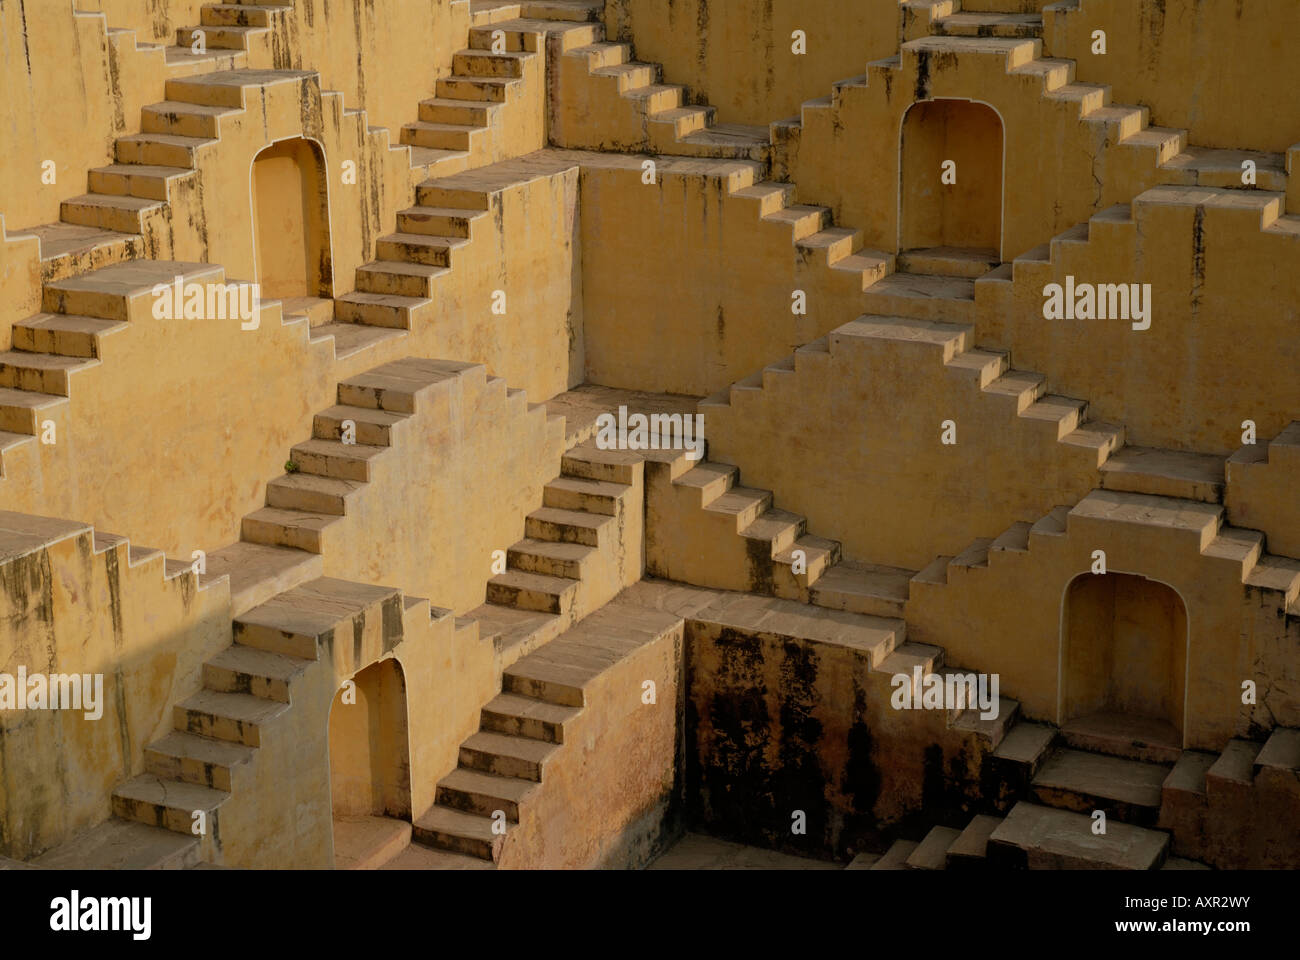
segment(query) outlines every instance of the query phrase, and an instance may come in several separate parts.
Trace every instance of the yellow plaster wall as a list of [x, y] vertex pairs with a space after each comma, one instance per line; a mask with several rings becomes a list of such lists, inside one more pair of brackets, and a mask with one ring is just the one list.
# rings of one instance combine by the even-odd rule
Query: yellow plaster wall
[[801, 202], [831, 206], [837, 222], [863, 231], [865, 245], [894, 253], [899, 245], [900, 128], [904, 114], [920, 99], [974, 100], [992, 107], [1002, 119], [1005, 145], [1003, 187], [1012, 201], [1005, 204], [1001, 251], [1004, 261], [1021, 254], [1105, 207], [1128, 200], [1158, 181], [1156, 152], [1124, 143], [1111, 145], [1105, 124], [1081, 122], [1079, 101], [1045, 98], [1042, 76], [1010, 72], [1032, 60], [1032, 42], [970, 40], [959, 54], [916, 46], [904, 47], [900, 65], [871, 65], [865, 81], [838, 87], [830, 103], [803, 111], [803, 125], [789, 171]]
[[[6, 711], [0, 715], [0, 848], [6, 856], [27, 860], [110, 815], [109, 794], [117, 784], [143, 770], [143, 748], [173, 727], [172, 704], [199, 689], [202, 662], [230, 642], [229, 593], [225, 580], [200, 590], [191, 572], [164, 580], [162, 553], [132, 567], [124, 539], [97, 553], [91, 528], [84, 523], [0, 512], [0, 542], [21, 554], [0, 564], [0, 672], [15, 675], [21, 665], [30, 673], [96, 673], [103, 674], [102, 717], [87, 720], [80, 711]], [[24, 553], [23, 538], [43, 542], [45, 546]]]
[[[804, 0], [655, 0], [606, 0], [604, 18], [611, 39], [634, 42], [637, 60], [664, 64], [664, 82], [687, 85], [691, 102], [708, 103], [718, 108], [717, 122], [759, 125], [798, 115], [801, 102], [826, 95], [832, 82], [862, 73], [867, 61], [890, 56], [898, 50], [899, 0], [859, 0], [850, 4], [809, 3]], [[805, 31], [807, 53], [798, 56], [792, 50], [794, 30]]]
[[[1300, 7], [1289, 0], [1251, 0], [1247, 3], [1208, 3], [1201, 0], [1083, 0], [1073, 9], [1058, 3], [1044, 10], [1045, 46], [1052, 56], [1077, 60], [1080, 81], [1113, 85], [1115, 102], [1150, 106], [1154, 125], [1188, 129], [1190, 143], [1212, 147], [1284, 151], [1300, 137], [1300, 118], [1296, 115], [1293, 98], [1285, 94], [1300, 85], [1300, 72], [1289, 39], [1300, 33]], [[1105, 30], [1107, 51], [1103, 56], [1092, 52], [1094, 30]]]
[[[880, 339], [857, 320], [831, 333], [828, 352], [795, 354], [795, 374], [766, 377], [762, 389], [732, 390], [729, 405], [707, 405], [705, 411], [710, 460], [739, 465], [744, 486], [775, 491], [775, 507], [806, 516], [810, 533], [842, 541], [846, 557], [918, 571], [939, 554], [955, 555], [977, 536], [994, 536], [1015, 520], [1039, 516], [1058, 503], [1074, 503], [1097, 483], [1097, 451], [1059, 443], [1055, 423], [1018, 418], [1014, 399], [982, 391], [972, 371], [944, 366], [942, 347], [920, 340]], [[942, 444], [945, 420], [955, 422], [956, 444]]]
[[[610, 386], [698, 396], [714, 392], [854, 316], [861, 301], [862, 274], [827, 268], [824, 258], [797, 249], [789, 223], [761, 220], [758, 202], [730, 194], [753, 183], [758, 172], [751, 163], [657, 158], [657, 183], [648, 186], [642, 180], [644, 156], [584, 161], [582, 177], [583, 304], [588, 381]], [[795, 289], [807, 294], [807, 314], [796, 315], [792, 310]]]
[[[1283, 652], [1297, 640], [1295, 618], [1278, 616], [1276, 594], [1269, 600], [1242, 584], [1246, 572], [1240, 559], [1200, 552], [1220, 508], [1207, 504], [1189, 505], [1178, 523], [1165, 511], [1147, 522], [1134, 522], [1132, 514], [1108, 518], [1103, 511], [1074, 509], [1063, 533], [1031, 533], [1028, 550], [991, 550], [987, 566], [948, 566], [946, 584], [913, 581], [906, 612], [909, 640], [944, 646], [949, 661], [1001, 676], [1001, 694], [1020, 700], [1025, 717], [1056, 723], [1065, 722], [1058, 685], [1063, 638], [1062, 600], [1069, 584], [1079, 575], [1091, 575], [1097, 550], [1104, 550], [1107, 572], [1131, 573], [1165, 584], [1178, 594], [1186, 608], [1188, 660], [1176, 666], [1187, 675], [1184, 738], [1186, 748], [1221, 751], [1230, 737], [1248, 735], [1253, 724], [1294, 726], [1299, 718], [1296, 699], [1289, 694], [1295, 683], [1293, 657]], [[1264, 694], [1258, 706], [1241, 703], [1244, 680], [1253, 680]], [[1169, 677], [1146, 677], [1152, 689], [1168, 684]], [[1117, 496], [1098, 492], [1090, 499], [1104, 501]]]
[[[73, 16], [73, 3], [48, 0], [40, 4], [7, 4], [0, 14], [0, 88], [7, 92], [0, 106], [0, 127], [5, 147], [0, 153], [0, 212], [7, 217], [9, 231], [58, 220], [60, 201], [86, 191], [86, 169], [111, 162], [114, 138], [139, 129], [141, 105], [160, 98], [164, 70], [162, 49], [137, 50], [133, 34], [108, 34], [105, 19], [95, 16]], [[46, 183], [44, 162], [53, 161], [55, 182]]]
[[[976, 284], [978, 345], [1011, 350], [1015, 366], [1048, 374], [1053, 392], [1088, 400], [1092, 417], [1127, 426], [1129, 443], [1226, 455], [1241, 446], [1243, 420], [1254, 420], [1261, 438], [1272, 437], [1294, 418], [1300, 406], [1300, 386], [1293, 373], [1300, 361], [1300, 348], [1293, 333], [1300, 318], [1300, 288], [1292, 265], [1300, 254], [1300, 233], [1261, 229], [1280, 209], [1280, 200], [1256, 193], [1189, 188], [1156, 190], [1134, 202], [1131, 218], [1109, 215], [1092, 220], [1089, 238], [1064, 237], [1052, 244], [1051, 260], [1016, 263], [1014, 280], [985, 280]], [[1151, 284], [1151, 326], [1138, 331], [1126, 320], [1047, 320], [1043, 318], [1044, 287], [1073, 275], [1077, 283]]]

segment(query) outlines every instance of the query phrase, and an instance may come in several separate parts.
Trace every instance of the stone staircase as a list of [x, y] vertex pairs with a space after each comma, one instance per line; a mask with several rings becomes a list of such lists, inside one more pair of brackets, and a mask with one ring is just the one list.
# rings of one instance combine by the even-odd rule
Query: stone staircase
[[119, 785], [112, 795], [115, 816], [191, 836], [198, 830], [196, 814], [204, 814], [207, 828], [196, 838], [203, 860], [220, 862], [222, 855], [222, 816], [228, 803], [242, 792], [257, 793], [251, 782], [263, 747], [280, 737], [279, 758], [293, 749], [283, 720], [293, 707], [295, 684], [316, 662], [353, 654], [353, 638], [368, 649], [389, 649], [399, 641], [405, 601], [397, 590], [319, 577], [284, 592], [234, 618], [234, 644], [203, 665], [203, 689], [174, 707], [174, 731], [145, 748], [146, 772]]
[[[32, 457], [45, 423], [51, 420], [62, 430], [78, 376], [102, 364], [116, 334], [127, 334], [132, 324], [152, 319], [155, 286], [172, 286], [178, 277], [185, 284], [213, 285], [231, 293], [242, 285], [228, 279], [221, 265], [140, 258], [118, 263], [82, 274], [46, 281], [42, 286], [42, 311], [12, 325], [12, 349], [0, 353], [0, 479], [10, 476], [11, 465]], [[301, 328], [304, 345], [330, 342], [336, 358], [351, 356], [379, 342], [403, 335], [403, 331], [327, 324], [310, 329], [305, 322]], [[280, 301], [262, 299], [256, 302], [258, 325], [280, 322], [289, 327], [307, 317], [285, 315]], [[209, 322], [241, 323], [231, 316], [222, 322], [212, 317]]]
[[269, 60], [275, 69], [289, 69], [292, 65], [292, 51], [285, 40], [290, 16], [293, 9], [293, 0], [278, 2], [252, 2], [248, 0], [231, 0], [231, 2], [205, 4], [199, 9], [200, 21], [197, 25], [176, 28], [176, 49], [191, 52], [199, 39], [210, 55], [232, 56], [265, 50], [269, 56], [258, 59]]
[[504, 31], [514, 49], [536, 49], [538, 35], [545, 33], [551, 44], [552, 70], [558, 72], [558, 86], [566, 98], [553, 109], [551, 141], [561, 146], [591, 149], [647, 151], [668, 155], [768, 160], [771, 146], [767, 129], [760, 126], [714, 123], [715, 107], [689, 104], [684, 86], [664, 83], [661, 64], [635, 61], [631, 43], [606, 41], [604, 25], [599, 22], [605, 4], [599, 0], [552, 0], [545, 2], [503, 2], [482, 5], [476, 13], [475, 45], [487, 43], [493, 31]]
[[[1300, 731], [1276, 728], [1264, 743], [1235, 739], [1218, 755], [1167, 747], [1156, 751], [1165, 762], [1150, 760], [1150, 745], [1141, 739], [1150, 724], [1137, 718], [1111, 717], [1104, 741], [1089, 735], [1086, 724], [1060, 730], [1045, 725], [1019, 724], [992, 754], [1002, 793], [997, 806], [1006, 813], [975, 815], [962, 829], [937, 824], [919, 841], [898, 839], [882, 856], [864, 855], [858, 869], [1160, 869], [1169, 870], [1210, 869], [1208, 862], [1178, 855], [1184, 805], [1204, 811], [1208, 794], [1249, 792], [1257, 779], [1270, 776], [1293, 778], [1300, 767]], [[1106, 813], [1105, 834], [1094, 833], [1094, 810]], [[1137, 736], [1123, 736], [1125, 728]]]
[[513, 662], [612, 600], [624, 587], [640, 579], [643, 570], [641, 547], [644, 501], [644, 470], [638, 457], [617, 451], [601, 451], [592, 442], [571, 448], [562, 457], [560, 475], [544, 486], [542, 506], [526, 517], [525, 536], [507, 550], [507, 569], [488, 580], [486, 602], [468, 615], [479, 622], [482, 635], [493, 634], [506, 663]]
[[416, 188], [416, 205], [398, 213], [396, 232], [378, 238], [374, 260], [356, 269], [356, 290], [335, 299], [331, 330], [357, 330], [356, 336], [366, 336], [364, 329], [408, 330], [430, 309], [441, 282], [462, 258], [469, 258], [489, 218], [500, 215], [503, 193], [534, 179], [544, 178], [573, 164], [561, 158], [544, 153], [426, 180]]
[[1282, 615], [1300, 615], [1300, 561], [1267, 553], [1262, 532], [1229, 526], [1223, 506], [1208, 505], [1199, 500], [1097, 490], [1072, 507], [1058, 506], [1034, 523], [1017, 522], [995, 538], [979, 538], [954, 557], [939, 557], [914, 577], [912, 582], [931, 587], [946, 586], [950, 569], [959, 568], [963, 574], [987, 570], [1000, 552], [1031, 553], [1036, 538], [1063, 536], [1070, 517], [1097, 520], [1116, 520], [1182, 528], [1196, 533], [1201, 557], [1231, 565], [1228, 569], [1240, 572], [1241, 582], [1254, 590]]
[[509, 391], [499, 379], [488, 380], [481, 364], [407, 358], [384, 365], [339, 383], [337, 404], [315, 415], [312, 438], [293, 447], [289, 461], [295, 468], [267, 484], [266, 506], [244, 517], [240, 541], [209, 554], [206, 561], [208, 577], [230, 576], [232, 610], [237, 614], [267, 600], [271, 596], [323, 573], [323, 555], [338, 548], [336, 542], [347, 535], [349, 514], [357, 510], [366, 487], [383, 466], [387, 453], [415, 428], [409, 426], [438, 385], [456, 377], [468, 377], [497, 392], [510, 410], [524, 405], [522, 391]]
[[224, 283], [222, 268], [205, 264], [156, 261], [141, 268], [126, 264], [77, 277], [48, 282], [43, 285], [43, 311], [13, 325], [12, 349], [0, 354], [0, 478], [10, 475], [5, 460], [28, 453], [49, 417], [60, 418], [69, 401], [76, 375], [99, 365], [103, 340], [126, 329], [131, 319], [152, 308], [151, 289], [156, 282], [171, 284], [177, 275], [187, 282]]
[[1043, 16], [1037, 5], [1020, 3], [1000, 4], [1012, 7], [1011, 11], [993, 10], [963, 11], [962, 0], [906, 0], [900, 5], [904, 40], [911, 40], [930, 35], [947, 36], [1017, 38], [1043, 38]]
[[[168, 79], [165, 88], [167, 99], [141, 108], [141, 132], [116, 139], [114, 163], [88, 172], [88, 192], [62, 202], [59, 222], [10, 234], [14, 236], [35, 235], [41, 240], [42, 277], [49, 281], [139, 257], [162, 258], [172, 255], [172, 224], [184, 221], [176, 203], [196, 192], [200, 154], [214, 149], [220, 139], [223, 118], [242, 113], [245, 84], [238, 82], [242, 76], [252, 88], [274, 80], [264, 72], [222, 72]], [[308, 76], [302, 72], [285, 71], [286, 80]]]
[[[1201, 147], [1188, 144], [1187, 131], [1150, 126], [1149, 108], [1112, 104], [1110, 86], [1075, 81], [1076, 61], [1041, 56], [1043, 18], [1041, 13], [960, 12], [962, 0], [914, 0], [903, 5], [906, 42], [918, 42], [934, 56], [951, 50], [960, 52], [970, 42], [959, 38], [1001, 38], [1014, 42], [1030, 41], [1038, 45], [1033, 59], [1016, 69], [1043, 75], [1045, 83], [1044, 95], [1052, 99], [1079, 101], [1083, 122], [1105, 124], [1113, 143], [1155, 152], [1159, 183], [1285, 192], [1287, 179], [1285, 154], [1258, 151]], [[1243, 161], [1255, 162], [1255, 184], [1242, 183]]]
[[589, 689], [598, 677], [629, 654], [664, 634], [665, 619], [659, 616], [651, 622], [639, 615], [636, 608], [612, 602], [503, 670], [501, 692], [482, 708], [480, 729], [460, 746], [458, 767], [438, 782], [435, 804], [413, 822], [413, 837], [420, 843], [447, 852], [494, 864], [502, 859], [507, 835], [521, 829], [529, 831], [531, 811], [547, 784], [547, 770], [573, 738], [573, 729], [588, 703]]

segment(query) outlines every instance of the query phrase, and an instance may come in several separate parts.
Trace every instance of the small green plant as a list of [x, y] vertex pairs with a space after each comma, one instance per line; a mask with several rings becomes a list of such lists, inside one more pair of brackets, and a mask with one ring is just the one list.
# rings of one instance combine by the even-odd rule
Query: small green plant
[[299, 466], [294, 460], [289, 460], [285, 462], [284, 468], [287, 473], [294, 473], [299, 470]]

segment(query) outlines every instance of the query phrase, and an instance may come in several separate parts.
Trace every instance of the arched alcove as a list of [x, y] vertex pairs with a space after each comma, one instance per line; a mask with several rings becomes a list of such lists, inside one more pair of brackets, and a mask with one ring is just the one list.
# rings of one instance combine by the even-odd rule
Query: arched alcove
[[[1001, 259], [1004, 130], [1000, 115], [989, 106], [971, 101], [943, 99], [918, 102], [909, 108], [902, 123], [900, 149], [900, 216], [899, 247], [901, 251], [948, 248], [976, 251]], [[945, 171], [954, 182], [944, 183]]]
[[1154, 736], [1181, 745], [1184, 715], [1188, 631], [1186, 606], [1177, 592], [1167, 585], [1131, 573], [1081, 574], [1066, 589], [1063, 614], [1062, 723], [1083, 720], [1099, 726], [1129, 718], [1154, 732]]
[[318, 145], [306, 139], [294, 138], [277, 142], [263, 149], [254, 159], [251, 172], [257, 276], [263, 298], [277, 299], [330, 296], [332, 286], [328, 205], [323, 160]]
[[405, 836], [409, 838], [409, 822], [411, 815], [410, 764], [405, 678], [398, 660], [388, 657], [361, 670], [335, 694], [328, 720], [331, 796], [335, 840], [336, 858], [363, 859], [366, 846], [387, 843], [399, 824], [384, 825], [393, 821], [406, 821]]

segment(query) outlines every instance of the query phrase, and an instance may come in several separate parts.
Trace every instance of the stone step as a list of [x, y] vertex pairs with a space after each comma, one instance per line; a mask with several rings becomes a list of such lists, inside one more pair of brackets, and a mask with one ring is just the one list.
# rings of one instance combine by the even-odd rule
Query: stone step
[[295, 445], [291, 451], [290, 460], [297, 465], [301, 474], [365, 483], [370, 481], [376, 461], [391, 448], [359, 444], [345, 444], [336, 440], [313, 439]]
[[492, 774], [537, 782], [542, 782], [545, 761], [554, 753], [558, 746], [541, 740], [481, 730], [461, 744], [459, 755], [460, 766]]
[[174, 168], [194, 168], [196, 154], [203, 148], [217, 142], [216, 138], [187, 136], [167, 133], [139, 133], [118, 138], [115, 143], [115, 157], [119, 163], [149, 165]]
[[547, 483], [544, 488], [543, 503], [545, 507], [610, 516], [617, 516], [622, 498], [630, 489], [627, 485], [579, 477], [562, 475]]
[[977, 12], [953, 13], [933, 22], [934, 29], [939, 35], [971, 37], [1027, 38], [1041, 37], [1043, 33], [1043, 18], [1041, 14]]
[[962, 833], [958, 830], [942, 826], [934, 826], [912, 852], [908, 856], [904, 862], [907, 869], [934, 870], [944, 870], [947, 865], [947, 851]]
[[950, 870], [982, 869], [987, 865], [987, 847], [989, 838], [993, 832], [1003, 821], [1002, 817], [986, 815], [976, 815], [946, 850], [946, 868]]
[[499, 811], [503, 812], [507, 821], [518, 823], [520, 815], [520, 807], [537, 787], [535, 782], [508, 776], [501, 776], [460, 767], [437, 783], [437, 805], [450, 806], [461, 811], [491, 818]]
[[967, 324], [975, 322], [974, 279], [946, 277], [907, 273], [894, 273], [886, 276], [867, 288], [864, 294], [864, 306], [869, 314], [893, 317], [904, 317]]
[[151, 215], [161, 213], [166, 205], [165, 201], [139, 197], [91, 193], [67, 199], [60, 203], [60, 219], [68, 223], [125, 233], [139, 234], [144, 232], [146, 221]]
[[260, 746], [263, 729], [290, 709], [287, 704], [247, 694], [202, 690], [174, 706], [174, 723], [177, 730], [254, 747]]
[[496, 103], [504, 103], [507, 98], [509, 85], [517, 81], [511, 79], [462, 76], [453, 76], [438, 79], [435, 90], [437, 98], [472, 100]]
[[452, 208], [428, 206], [414, 206], [398, 213], [398, 232], [406, 234], [424, 234], [469, 240], [471, 236], [475, 223], [484, 221], [487, 216], [486, 211], [475, 211]]
[[414, 842], [390, 860], [377, 868], [381, 870], [487, 870], [494, 869], [493, 863], [489, 860], [457, 853]]
[[1101, 485], [1103, 489], [1195, 500], [1210, 503], [1221, 503], [1223, 499], [1226, 459], [1220, 456], [1143, 447], [1125, 446], [1109, 457], [1101, 466]]
[[345, 434], [344, 425], [349, 420], [356, 435], [352, 438], [359, 445], [391, 447], [395, 430], [409, 418], [405, 415], [369, 408], [338, 404], [316, 415], [313, 422], [313, 438], [327, 440], [342, 440]]
[[252, 608], [269, 600], [276, 595], [318, 578], [323, 575], [323, 560], [318, 554], [290, 548], [240, 541], [209, 554], [206, 561], [206, 573], [200, 579], [202, 585], [222, 576], [230, 577], [231, 615], [237, 618]]
[[414, 318], [419, 310], [431, 302], [425, 297], [411, 297], [398, 294], [356, 290], [336, 298], [333, 303], [335, 320], [341, 323], [348, 323], [377, 326], [398, 330], [410, 330], [414, 324]]
[[341, 522], [341, 516], [305, 513], [297, 510], [266, 507], [243, 516], [241, 523], [241, 539], [254, 543], [290, 548], [318, 554], [323, 553], [327, 530]]
[[40, 432], [42, 422], [57, 408], [67, 404], [66, 398], [37, 391], [23, 390], [0, 386], [0, 430], [25, 435], [34, 436]]
[[96, 359], [62, 356], [53, 354], [7, 351], [0, 354], [0, 386], [16, 390], [65, 397], [69, 396], [71, 378], [76, 374], [98, 365], [100, 361]]
[[145, 771], [164, 780], [177, 780], [231, 793], [233, 780], [239, 768], [247, 769], [257, 751], [243, 744], [181, 731], [172, 731], [159, 740], [148, 745], [145, 750]]
[[181, 181], [196, 176], [196, 171], [187, 166], [173, 166], [150, 164], [125, 164], [119, 163], [91, 169], [88, 175], [88, 186], [92, 194], [129, 196], [164, 202], [169, 200], [172, 186]]
[[334, 853], [334, 867], [339, 870], [369, 870], [378, 869], [402, 853], [411, 844], [412, 824], [392, 817], [376, 816], [334, 816], [333, 821]]
[[436, 804], [412, 823], [412, 839], [433, 847], [490, 862], [496, 860], [505, 836], [493, 832], [493, 822], [490, 818], [469, 813], [447, 806]]
[[581, 544], [599, 548], [602, 538], [614, 533], [614, 519], [609, 516], [571, 510], [545, 507], [531, 512], [526, 519], [525, 533], [528, 537], [539, 540]]
[[906, 862], [919, 845], [916, 841], [900, 840], [895, 841], [885, 853], [867, 869], [874, 870], [898, 870], [907, 869]]
[[229, 793], [208, 787], [175, 780], [163, 780], [151, 774], [143, 774], [121, 784], [113, 790], [112, 805], [114, 814], [122, 819], [151, 825], [189, 836], [195, 823], [194, 814], [202, 810], [206, 815], [207, 836], [219, 836], [216, 822], [219, 807], [230, 797]]
[[992, 753], [991, 764], [997, 774], [1003, 799], [1022, 796], [1028, 789], [1033, 778], [1050, 752], [1057, 735], [1057, 729], [1051, 725], [1020, 722], [1010, 728]]
[[580, 710], [574, 707], [555, 704], [530, 697], [509, 693], [501, 693], [482, 708], [481, 721], [484, 730], [514, 736], [525, 737], [557, 744], [564, 743], [564, 724], [570, 722], [578, 716]]
[[490, 50], [472, 49], [461, 50], [453, 55], [452, 69], [454, 74], [464, 76], [502, 78], [519, 78], [523, 76], [524, 62], [533, 55], [529, 53], [518, 51], [493, 52]]
[[525, 657], [508, 668], [503, 675], [503, 691], [544, 701], [561, 706], [581, 708], [585, 703], [585, 684], [590, 678], [589, 671], [570, 664], [550, 662], [534, 657]]
[[1150, 763], [1066, 748], [1056, 751], [1046, 759], [1031, 782], [1032, 793], [1045, 805], [1090, 814], [1095, 810], [1104, 810], [1109, 818], [1143, 826], [1155, 825], [1161, 802], [1161, 787], [1172, 769], [1171, 765]]
[[222, 117], [240, 112], [230, 107], [174, 101], [164, 101], [141, 108], [142, 134], [163, 134], [198, 139], [216, 140], [220, 138], [220, 122]]
[[381, 260], [406, 261], [433, 266], [450, 267], [452, 263], [452, 253], [457, 247], [464, 246], [468, 241], [454, 237], [434, 236], [422, 233], [403, 233], [399, 232], [380, 237], [376, 245], [376, 258]]
[[81, 833], [30, 861], [37, 867], [60, 870], [108, 870], [189, 869], [200, 863], [199, 840], [166, 829], [116, 817], [111, 817], [102, 823]]
[[510, 569], [493, 577], [487, 583], [487, 602], [496, 604], [564, 616], [571, 610], [577, 591], [579, 581], [563, 577], [557, 577], [515, 569]]
[[584, 566], [597, 555], [596, 548], [582, 544], [557, 542], [527, 538], [513, 545], [508, 551], [507, 562], [511, 568], [558, 578], [582, 579]]
[[1132, 760], [1166, 764], [1175, 764], [1182, 752], [1182, 737], [1177, 728], [1167, 721], [1144, 718], [1122, 713], [1099, 713], [1071, 720], [1061, 727], [1061, 737], [1065, 744], [1075, 749], [1111, 755]]
[[356, 636], [356, 631], [375, 623], [386, 640], [394, 640], [401, 621], [400, 591], [390, 588], [320, 576], [279, 594], [238, 616], [233, 623], [234, 641], [238, 644], [308, 661], [319, 660], [322, 645], [337, 636]]
[[204, 663], [203, 676], [205, 687], [218, 692], [241, 693], [285, 703], [291, 702], [290, 692], [293, 681], [301, 675], [312, 661], [236, 643], [226, 648]]
[[435, 265], [396, 260], [377, 260], [357, 268], [356, 276], [358, 291], [391, 294], [407, 297], [426, 299], [432, 298], [437, 280], [451, 272], [449, 268]]
[[909, 274], [976, 279], [986, 274], [999, 265], [1000, 257], [994, 249], [942, 247], [912, 249], [898, 254], [896, 265], [898, 271]]
[[360, 481], [331, 478], [300, 472], [291, 472], [283, 475], [271, 481], [266, 488], [266, 506], [282, 509], [341, 516], [345, 515], [349, 498], [353, 498], [364, 485]]
[[901, 617], [908, 597], [908, 585], [915, 572], [897, 568], [850, 561], [843, 561], [830, 567], [812, 583], [809, 593], [811, 603], [819, 606], [875, 616], [890, 617]]
[[128, 328], [125, 322], [63, 314], [40, 313], [13, 325], [13, 346], [18, 350], [94, 359], [100, 356], [102, 338]]
[[1005, 819], [989, 836], [987, 851], [990, 867], [1039, 869], [1115, 869], [1146, 870], [1157, 869], [1163, 864], [1169, 848], [1169, 836], [1162, 832], [1128, 824], [1108, 818], [1105, 834], [1093, 834], [1093, 819], [1088, 815], [1022, 802], [1016, 804]]
[[489, 124], [494, 113], [500, 109], [499, 105], [481, 100], [439, 97], [423, 100], [419, 105], [419, 122], [435, 124], [447, 124], [470, 127], [485, 127]]

